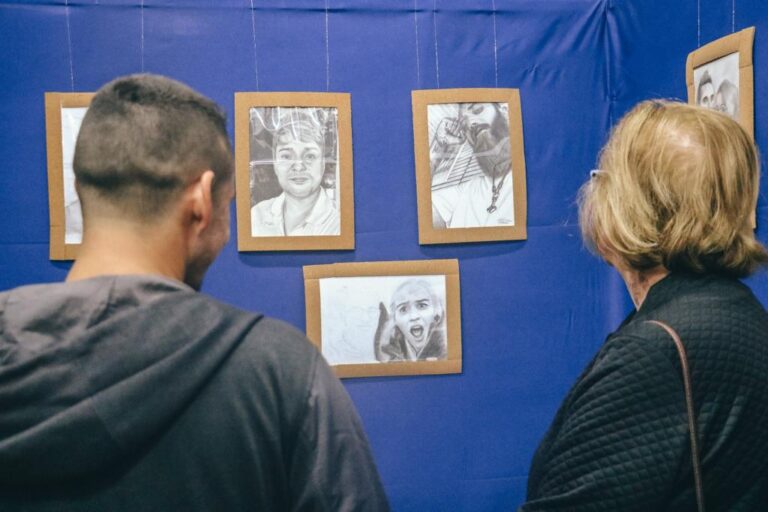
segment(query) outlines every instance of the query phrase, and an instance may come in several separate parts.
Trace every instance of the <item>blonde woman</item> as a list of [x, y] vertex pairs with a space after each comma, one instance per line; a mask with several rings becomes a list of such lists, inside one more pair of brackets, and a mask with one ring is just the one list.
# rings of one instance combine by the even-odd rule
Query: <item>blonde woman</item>
[[768, 262], [767, 250], [754, 238], [751, 222], [758, 194], [758, 167], [756, 150], [750, 138], [736, 122], [720, 113], [678, 103], [654, 101], [641, 103], [620, 122], [600, 156], [600, 169], [580, 191], [580, 222], [585, 241], [622, 276], [636, 308], [607, 340], [567, 395], [535, 455], [529, 475], [528, 498], [521, 511], [688, 511], [696, 509], [687, 418], [679, 357], [669, 334], [649, 320], [662, 321], [674, 328], [684, 342], [691, 371], [703, 477], [704, 500], [708, 511], [763, 511], [768, 503], [768, 435], [764, 434], [768, 417], [768, 313], [740, 280]]

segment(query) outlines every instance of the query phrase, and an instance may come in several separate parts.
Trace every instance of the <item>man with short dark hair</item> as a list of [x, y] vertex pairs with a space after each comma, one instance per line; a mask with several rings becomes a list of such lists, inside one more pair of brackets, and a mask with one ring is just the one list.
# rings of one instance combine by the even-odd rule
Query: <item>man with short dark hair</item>
[[316, 350], [301, 334], [280, 322], [238, 310], [197, 292], [206, 270], [229, 238], [229, 204], [233, 195], [232, 157], [223, 113], [213, 102], [178, 82], [158, 76], [138, 75], [113, 80], [96, 94], [81, 127], [74, 164], [84, 217], [84, 240], [66, 283], [26, 286], [0, 294], [0, 510], [134, 511], [273, 510], [383, 510], [389, 509], [360, 421], [343, 387]]

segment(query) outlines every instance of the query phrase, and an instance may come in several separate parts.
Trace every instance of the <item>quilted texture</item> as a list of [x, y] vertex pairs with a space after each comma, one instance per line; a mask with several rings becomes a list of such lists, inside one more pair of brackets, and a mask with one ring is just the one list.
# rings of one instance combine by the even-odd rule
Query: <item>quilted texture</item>
[[566, 397], [534, 457], [529, 478], [528, 499], [521, 511], [696, 511], [685, 404], [679, 358], [672, 340], [662, 329], [645, 321], [658, 319], [674, 327], [687, 347], [699, 434], [707, 511], [768, 511], [768, 315], [746, 286], [735, 280], [714, 276], [671, 275], [653, 286], [639, 311], [629, 316], [615, 333], [611, 334]]

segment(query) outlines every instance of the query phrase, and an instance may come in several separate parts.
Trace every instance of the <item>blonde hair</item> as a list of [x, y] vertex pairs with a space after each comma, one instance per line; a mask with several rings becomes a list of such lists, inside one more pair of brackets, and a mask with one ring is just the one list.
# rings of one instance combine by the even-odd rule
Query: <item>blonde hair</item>
[[437, 324], [441, 323], [445, 318], [443, 302], [430, 284], [426, 281], [422, 279], [408, 279], [400, 284], [393, 293], [391, 299], [390, 308], [393, 318], [396, 313], [396, 302], [395, 300], [398, 294], [409, 287], [419, 287], [428, 293], [436, 315], [435, 322]]
[[646, 101], [638, 105], [620, 121], [600, 155], [600, 170], [581, 189], [579, 195], [579, 212], [582, 234], [588, 245], [602, 256], [614, 256], [631, 268], [642, 270], [662, 265], [669, 270], [699, 273], [721, 273], [738, 277], [746, 276], [768, 261], [768, 252], [754, 237], [751, 220], [755, 210], [759, 188], [759, 171], [757, 151], [749, 136], [738, 123], [723, 114], [695, 106], [665, 101]]

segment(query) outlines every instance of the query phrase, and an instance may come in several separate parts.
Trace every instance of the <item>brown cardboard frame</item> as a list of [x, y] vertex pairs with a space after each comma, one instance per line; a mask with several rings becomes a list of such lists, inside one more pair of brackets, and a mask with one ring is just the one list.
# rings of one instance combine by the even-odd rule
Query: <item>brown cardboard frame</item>
[[688, 55], [686, 63], [686, 81], [689, 104], [696, 104], [696, 96], [694, 88], [694, 69], [731, 54], [738, 52], [739, 56], [739, 105], [740, 123], [754, 140], [754, 81], [753, 48], [755, 27], [749, 27], [709, 43], [695, 50]]
[[444, 275], [446, 280], [446, 301], [447, 359], [438, 361], [420, 361], [355, 364], [341, 364], [332, 366], [339, 377], [359, 377], [461, 373], [462, 368], [459, 264], [457, 259], [447, 260], [393, 261], [385, 262], [344, 263], [323, 265], [304, 266], [305, 295], [306, 305], [306, 336], [322, 351], [321, 306], [319, 281], [325, 278], [352, 277]]
[[80, 244], [66, 244], [65, 239], [65, 219], [62, 132], [61, 125], [62, 120], [61, 113], [62, 108], [88, 107], [95, 93], [75, 93], [45, 92], [45, 99], [46, 137], [50, 230], [50, 260], [72, 260], [76, 258]]
[[[486, 88], [465, 89], [412, 90], [414, 144], [418, 206], [419, 244], [437, 244], [509, 240], [525, 240], [527, 236], [526, 178], [523, 131], [519, 89]], [[431, 176], [429, 146], [428, 117], [428, 104], [445, 104], [470, 103], [507, 103], [508, 107], [515, 221], [515, 225], [485, 227], [436, 229], [433, 225], [432, 218]]]
[[[235, 155], [236, 177], [236, 204], [239, 251], [286, 251], [354, 249], [354, 200], [351, 122], [351, 96], [347, 93], [281, 92], [236, 92], [235, 97]], [[252, 107], [325, 107], [336, 108], [338, 113], [339, 177], [338, 190], [340, 198], [339, 210], [340, 218], [340, 235], [255, 237], [251, 235], [249, 172], [249, 112]]]

